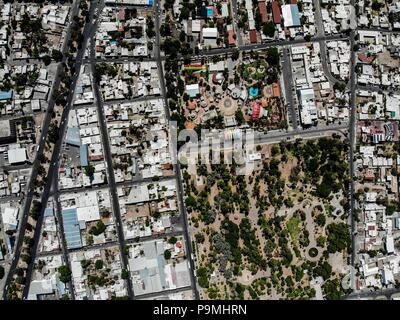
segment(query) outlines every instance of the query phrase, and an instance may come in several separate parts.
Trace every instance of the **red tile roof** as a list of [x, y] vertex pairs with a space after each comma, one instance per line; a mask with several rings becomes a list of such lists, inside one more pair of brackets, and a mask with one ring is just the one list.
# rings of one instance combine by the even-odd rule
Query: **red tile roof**
[[262, 0], [258, 2], [258, 6], [261, 18], [261, 21], [264, 23], [268, 22], [268, 18], [266, 4], [264, 0]]
[[257, 43], [257, 31], [255, 30], [251, 30], [249, 33], [250, 38], [250, 42], [253, 43]]
[[357, 55], [359, 56], [358, 57], [361, 62], [366, 63], [371, 63], [375, 60], [376, 56], [369, 56], [365, 54], [361, 53]]
[[272, 8], [274, 23], [277, 24], [281, 24], [282, 20], [281, 15], [281, 11], [279, 5], [277, 1], [272, 1]]
[[228, 41], [229, 45], [235, 45], [236, 43], [234, 36], [234, 32], [233, 30], [229, 30], [228, 33]]
[[252, 120], [257, 120], [259, 118], [260, 112], [260, 105], [256, 102], [255, 101], [253, 105]]

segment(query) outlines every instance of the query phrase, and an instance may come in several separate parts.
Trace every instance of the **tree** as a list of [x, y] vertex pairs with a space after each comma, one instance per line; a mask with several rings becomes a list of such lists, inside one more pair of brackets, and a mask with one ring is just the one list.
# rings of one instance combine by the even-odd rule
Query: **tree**
[[204, 243], [205, 239], [204, 235], [201, 233], [196, 233], [195, 236], [196, 242], [199, 243]]
[[269, 21], [268, 23], [264, 24], [262, 30], [264, 34], [268, 37], [273, 38], [275, 34], [275, 25], [273, 21]]
[[171, 244], [176, 244], [177, 240], [177, 238], [173, 236], [173, 237], [170, 238], [168, 242]]
[[187, 6], [183, 6], [181, 9], [180, 18], [180, 20], [184, 20], [188, 19], [191, 12], [190, 11], [188, 7]]
[[196, 272], [197, 276], [199, 285], [204, 288], [208, 288], [209, 286], [208, 273], [206, 268], [204, 267], [200, 267], [199, 269], [198, 267], [197, 274]]
[[278, 48], [274, 47], [269, 47], [267, 51], [267, 57], [266, 59], [269, 64], [273, 66], [279, 66], [280, 57], [279, 56], [279, 52]]
[[241, 109], [237, 109], [235, 113], [235, 118], [238, 125], [242, 125], [243, 124], [245, 119], [244, 118], [243, 113]]
[[329, 253], [332, 253], [339, 252], [349, 247], [351, 242], [350, 234], [348, 226], [344, 223], [343, 222], [339, 223], [333, 223], [327, 226], [328, 238], [327, 236], [328, 246], [327, 248]]
[[326, 261], [322, 262], [324, 263], [318, 265], [314, 270], [315, 275], [320, 276], [325, 280], [325, 281], [331, 277], [332, 271], [332, 266]]
[[[48, 134], [48, 138], [51, 143], [56, 143], [59, 138], [58, 126], [56, 124], [52, 123], [49, 128]], [[58, 102], [63, 102], [64, 101], [60, 101]], [[58, 104], [60, 103], [56, 103]]]
[[47, 67], [51, 62], [51, 57], [48, 55], [46, 55], [42, 57], [43, 62]]
[[63, 55], [61, 52], [61, 51], [54, 49], [52, 51], [52, 59], [56, 61], [57, 62], [58, 62], [62, 61]]
[[335, 90], [343, 92], [346, 88], [346, 85], [342, 82], [336, 82], [333, 87], [334, 89]]
[[93, 235], [97, 236], [104, 232], [106, 228], [105, 224], [100, 220], [99, 220], [96, 225], [97, 226], [93, 226], [90, 230], [89, 233]]
[[35, 220], [37, 220], [41, 212], [42, 206], [41, 202], [34, 200], [32, 203], [32, 207], [30, 211], [30, 216]]
[[22, 254], [21, 256], [21, 260], [28, 264], [30, 264], [31, 260], [31, 258], [29, 254]]
[[341, 299], [343, 294], [341, 290], [340, 289], [340, 284], [338, 279], [333, 279], [335, 280], [330, 280], [326, 281], [324, 285], [322, 287], [326, 295], [326, 298], [329, 300], [339, 300]]
[[323, 227], [325, 225], [326, 221], [325, 215], [321, 213], [322, 214], [319, 214], [316, 218], [316, 222], [319, 226]]
[[239, 50], [235, 48], [233, 51], [231, 56], [232, 60], [237, 60], [239, 57]]
[[104, 265], [103, 261], [100, 259], [98, 260], [96, 260], [95, 264], [95, 268], [98, 270], [102, 269]]
[[64, 282], [62, 283], [67, 283], [71, 281], [71, 275], [72, 273], [68, 266], [62, 266], [58, 268], [58, 270], [60, 281]]
[[185, 200], [185, 204], [187, 208], [188, 207], [195, 208], [197, 204], [197, 203], [196, 199], [192, 196], [188, 196]]
[[94, 166], [93, 166], [89, 164], [89, 165], [84, 167], [84, 171], [87, 176], [92, 177], [93, 177], [93, 175], [95, 171], [95, 170]]
[[171, 258], [171, 254], [170, 250], [165, 250], [164, 253], [164, 257], [167, 261], [168, 260]]
[[121, 278], [125, 280], [128, 279], [130, 274], [128, 273], [130, 272], [125, 269], [123, 269], [121, 273]]
[[318, 197], [324, 198], [328, 198], [331, 192], [331, 186], [326, 183], [323, 181], [319, 186], [318, 184], [317, 188], [316, 192]]
[[383, 3], [379, 2], [376, 0], [373, 1], [371, 6], [372, 10], [377, 11], [379, 11], [383, 5]]

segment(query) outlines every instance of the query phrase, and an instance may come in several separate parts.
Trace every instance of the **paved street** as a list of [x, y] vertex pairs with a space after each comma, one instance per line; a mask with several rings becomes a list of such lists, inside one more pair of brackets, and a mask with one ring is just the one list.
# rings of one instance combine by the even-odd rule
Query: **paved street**
[[[27, 188], [28, 192], [22, 207], [22, 217], [17, 235], [24, 234], [26, 228], [29, 215], [29, 212], [33, 197], [34, 182], [37, 176], [37, 169], [40, 163], [39, 158], [44, 153], [45, 141], [51, 120], [51, 115], [55, 105], [55, 101], [53, 96], [60, 84], [61, 80], [61, 62], [58, 67], [52, 91], [49, 99], [48, 108], [42, 128], [39, 147], [36, 157], [33, 164], [31, 174]], [[21, 249], [23, 238], [18, 235], [14, 248], [14, 255], [10, 269], [15, 270], [20, 257]], [[68, 32], [64, 43], [62, 52], [63, 54], [63, 62], [65, 63], [66, 59], [65, 55], [68, 49], [67, 42], [68, 44], [71, 34]], [[73, 17], [77, 15], [78, 11], [78, 3], [76, 2], [73, 7], [71, 16]], [[7, 289], [12, 277], [11, 271], [7, 276], [5, 289]], [[3, 291], [3, 298], [6, 299], [7, 290]]]
[[298, 108], [297, 108], [295, 103], [294, 96], [295, 92], [294, 91], [292, 71], [290, 52], [290, 47], [283, 47], [282, 70], [282, 77], [284, 81], [284, 89], [290, 120], [290, 124], [292, 128], [296, 131], [298, 130], [298, 126], [300, 117]]
[[[350, 62], [350, 111], [349, 134], [349, 141], [350, 145], [349, 156], [349, 174], [351, 179], [350, 186], [350, 214], [351, 234], [352, 244], [351, 263], [350, 263], [353, 268], [350, 270], [354, 270], [355, 265], [356, 253], [356, 249], [355, 234], [356, 230], [355, 211], [355, 183], [353, 179], [355, 172], [355, 166], [354, 151], [356, 144], [356, 75], [355, 71], [356, 59], [356, 54], [354, 50], [355, 40], [355, 31], [353, 30], [351, 31], [350, 40], [351, 57]], [[356, 288], [356, 281], [354, 271], [352, 271], [350, 277], [351, 284], [351, 288]], [[351, 4], [354, 6], [356, 0], [351, 0]]]
[[320, 53], [321, 63], [323, 68], [324, 74], [327, 78], [331, 85], [335, 85], [334, 84], [339, 81], [332, 75], [328, 61], [326, 47], [326, 40], [321, 39], [324, 39], [325, 35], [322, 16], [321, 9], [321, 4], [320, 0], [313, 0], [313, 2], [315, 10], [315, 20], [317, 31], [317, 36], [320, 40], [318, 42], [320, 46]]
[[[184, 192], [181, 177], [181, 173], [180, 169], [179, 164], [174, 164], [174, 169], [177, 186], [177, 192], [179, 211], [181, 215], [183, 221], [184, 229], [184, 234], [186, 245], [187, 254], [186, 255], [189, 261], [190, 269], [191, 285], [196, 299], [199, 299], [199, 296], [197, 286], [197, 282], [194, 273], [195, 268], [194, 267], [191, 239], [188, 228], [187, 214], [185, 209], [183, 196]], [[161, 90], [164, 101], [165, 113], [168, 121], [170, 121], [170, 112], [166, 95], [166, 89], [164, 73], [161, 56], [161, 51], [160, 44], [161, 40], [160, 31], [160, 26], [159, 15], [155, 14], [156, 45], [156, 59], [158, 66], [160, 82], [161, 82]], [[155, 11], [159, 10], [160, 4], [160, 0], [155, 0], [154, 7], [155, 7]], [[176, 159], [176, 154], [177, 150], [172, 149], [173, 154], [171, 158]]]
[[[96, 7], [95, 3], [90, 7], [89, 18], [89, 22], [85, 24], [83, 32], [83, 38], [82, 45], [78, 52], [75, 62], [75, 72], [72, 77], [72, 82], [70, 92], [68, 96], [67, 102], [63, 110], [60, 122], [59, 133], [60, 140], [59, 138], [55, 144], [52, 156], [50, 163], [51, 163], [48, 174], [48, 183], [46, 184], [41, 197], [42, 211], [37, 221], [37, 228], [35, 229], [34, 238], [35, 243], [31, 250], [32, 261], [34, 261], [36, 256], [39, 239], [41, 235], [41, 227], [43, 223], [44, 211], [50, 195], [50, 191], [53, 181], [57, 181], [60, 153], [61, 153], [62, 141], [61, 137], [63, 137], [66, 131], [69, 113], [73, 105], [74, 93], [77, 83], [87, 43], [93, 31], [93, 15]], [[29, 263], [26, 275], [26, 285], [24, 288], [23, 299], [26, 299], [28, 295], [33, 268], [34, 263]]]
[[[127, 245], [174, 236], [184, 236], [186, 244], [186, 251], [189, 267], [191, 286], [142, 295], [135, 295], [131, 279], [127, 279], [127, 290], [129, 299], [144, 299], [191, 289], [198, 300], [200, 295], [195, 272], [195, 264], [188, 217], [184, 203], [184, 185], [179, 161], [173, 165], [174, 176], [162, 176], [158, 179], [135, 176], [132, 181], [117, 182], [114, 172], [110, 141], [104, 107], [113, 104], [137, 102], [159, 99], [163, 99], [167, 122], [171, 117], [168, 103], [163, 64], [168, 58], [161, 53], [160, 14], [162, 7], [161, 0], [154, 0], [153, 16], [155, 27], [154, 57], [107, 58], [103, 59], [96, 58], [95, 35], [99, 21], [95, 16], [95, 10], [101, 11], [104, 5], [104, 0], [94, 0], [90, 8], [89, 15], [84, 28], [82, 45], [76, 56], [70, 89], [60, 120], [59, 134], [60, 138], [55, 144], [51, 159], [46, 183], [40, 197], [43, 207], [34, 234], [34, 244], [31, 256], [33, 262], [37, 257], [62, 255], [67, 265], [70, 266], [69, 254], [73, 252], [109, 248], [118, 246], [121, 253], [123, 268], [129, 270], [128, 256], [124, 253]], [[193, 59], [224, 55], [230, 55], [236, 51], [247, 52], [263, 50], [272, 47], [280, 47], [282, 51], [282, 69], [283, 89], [288, 116], [289, 130], [278, 130], [255, 134], [253, 145], [262, 145], [302, 139], [315, 139], [339, 134], [349, 141], [349, 176], [353, 178], [355, 174], [355, 156], [357, 115], [356, 104], [356, 90], [367, 90], [373, 92], [393, 92], [388, 88], [384, 90], [375, 86], [359, 86], [356, 82], [356, 54], [354, 50], [356, 41], [356, 30], [351, 30], [350, 35], [343, 33], [332, 35], [326, 35], [323, 26], [320, 0], [313, 0], [314, 5], [317, 35], [310, 40], [300, 39], [280, 41], [276, 40], [258, 44], [244, 44], [241, 33], [237, 32], [237, 47], [202, 50]], [[136, 61], [156, 61], [158, 68], [161, 94], [108, 101], [103, 101], [101, 90], [98, 83], [94, 82], [93, 87], [99, 123], [107, 175], [107, 183], [86, 188], [59, 189], [58, 182], [59, 178], [60, 160], [70, 111], [73, 106], [75, 91], [82, 65], [89, 64], [93, 75], [98, 62], [128, 63]], [[349, 40], [351, 52], [349, 81], [346, 86], [350, 91], [350, 117], [348, 122], [337, 123], [304, 129], [300, 126], [298, 104], [296, 100], [290, 52], [291, 46], [314, 42], [320, 45], [320, 57], [324, 73], [331, 85], [341, 81], [333, 76], [329, 67], [326, 42], [332, 40]], [[176, 181], [177, 203], [181, 214], [175, 230], [165, 234], [158, 234], [138, 239], [126, 239], [124, 234], [118, 192], [119, 187], [129, 187], [148, 182], [172, 180]], [[87, 192], [109, 189], [117, 233], [117, 240], [97, 245], [90, 245], [82, 249], [67, 250], [63, 229], [60, 198], [64, 194]], [[5, 197], [0, 199], [0, 203], [11, 201], [22, 201], [22, 216], [18, 234], [23, 235], [27, 227], [30, 208], [34, 197], [34, 182], [38, 176], [39, 158], [44, 154], [46, 138], [48, 134], [55, 103], [54, 96], [50, 94], [47, 112], [41, 130], [39, 147], [33, 163], [11, 166], [4, 166], [4, 170], [15, 170], [32, 168], [26, 195]], [[60, 235], [61, 249], [45, 253], [37, 253], [39, 240], [42, 233], [43, 213], [50, 198], [54, 201]], [[356, 228], [355, 213], [356, 209], [355, 190], [355, 181], [349, 182], [351, 239], [352, 245], [350, 263], [354, 268], [357, 263]], [[370, 293], [356, 293], [349, 295], [347, 299], [360, 299], [384, 296], [390, 299], [392, 294], [400, 292], [400, 290], [392, 289]], [[11, 263], [11, 270], [16, 270], [20, 257], [24, 237], [20, 236], [16, 238], [14, 258]], [[28, 264], [23, 299], [27, 298], [32, 277], [34, 262]], [[233, 26], [237, 31], [239, 1], [232, 0]], [[59, 64], [52, 90], [52, 94], [60, 87], [62, 72]], [[372, 28], [364, 30], [388, 33], [400, 33], [400, 31], [386, 30]], [[219, 148], [224, 139], [224, 133], [218, 132], [219, 141], [212, 148]], [[71, 13], [74, 18], [78, 13], [78, 2], [75, 3]], [[65, 63], [68, 47], [64, 45], [62, 62]], [[7, 287], [12, 279], [12, 272], [9, 272], [5, 281]], [[73, 299], [75, 298], [73, 285], [69, 282], [68, 287]], [[351, 274], [351, 285], [355, 288], [356, 279], [355, 274]], [[176, 160], [178, 151], [173, 148], [172, 158]], [[71, 33], [67, 32], [65, 43], [71, 38]], [[90, 57], [85, 57], [85, 52], [88, 48]], [[178, 54], [177, 60], [184, 58]], [[355, 5], [355, 0], [351, 0], [351, 4]], [[6, 299], [6, 289], [3, 297]]]
[[[113, 166], [111, 150], [110, 145], [110, 141], [104, 112], [103, 101], [98, 83], [95, 80], [93, 84], [94, 87], [95, 97], [97, 104], [97, 110], [100, 126], [101, 133], [104, 152], [107, 170], [108, 183], [110, 192], [111, 193], [112, 207], [113, 214], [116, 220], [116, 226], [118, 237], [118, 242], [121, 254], [122, 263], [125, 270], [129, 270], [129, 264], [127, 255], [124, 254], [126, 243], [123, 231], [120, 208], [117, 191]], [[95, 42], [92, 38], [92, 44], [90, 49], [91, 63], [90, 63], [92, 74], [94, 74], [96, 64], [94, 59], [95, 55]], [[132, 287], [131, 279], [126, 280], [127, 286], [128, 297], [133, 300], [134, 294]], [[98, 8], [100, 13], [104, 5], [103, 0], [100, 0], [101, 4]], [[97, 23], [94, 29], [94, 35], [97, 28]]]

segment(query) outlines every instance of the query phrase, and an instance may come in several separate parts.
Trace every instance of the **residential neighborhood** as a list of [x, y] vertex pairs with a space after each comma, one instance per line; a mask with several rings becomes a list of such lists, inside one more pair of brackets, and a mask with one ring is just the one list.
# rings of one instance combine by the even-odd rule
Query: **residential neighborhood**
[[102, 0], [22, 1], [0, 0], [0, 300], [242, 300], [397, 300], [400, 293], [400, 131], [400, 0]]

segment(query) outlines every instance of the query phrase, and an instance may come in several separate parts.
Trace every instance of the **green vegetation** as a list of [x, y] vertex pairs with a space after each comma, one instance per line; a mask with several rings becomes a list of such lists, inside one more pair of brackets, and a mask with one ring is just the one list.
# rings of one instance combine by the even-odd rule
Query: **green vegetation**
[[121, 278], [125, 280], [128, 279], [129, 279], [130, 274], [129, 271], [128, 271], [125, 269], [123, 269], [121, 273]]
[[326, 223], [326, 219], [325, 215], [321, 213], [322, 214], [318, 214], [315, 220], [317, 224], [317, 225], [322, 227], [325, 226]]
[[341, 251], [345, 249], [349, 249], [351, 243], [351, 239], [348, 225], [344, 223], [334, 223], [327, 226], [328, 238], [328, 249], [329, 253], [333, 253]]
[[100, 260], [96, 260], [95, 264], [95, 268], [98, 270], [102, 269], [104, 265], [104, 262], [103, 261], [99, 259]]
[[326, 281], [322, 287], [326, 295], [326, 298], [329, 300], [339, 300], [343, 298], [343, 296], [344, 292], [342, 291], [341, 286], [339, 282], [340, 281], [336, 279], [334, 280], [330, 280]]
[[95, 170], [94, 166], [90, 165], [84, 167], [84, 171], [85, 175], [87, 175], [89, 177], [93, 177]]
[[209, 286], [209, 277], [207, 269], [203, 267], [199, 267], [196, 274], [197, 276], [199, 285], [203, 288], [208, 288]]
[[308, 252], [311, 258], [312, 256], [313, 258], [317, 256], [318, 254], [318, 249], [314, 247], [313, 247], [311, 248], [310, 248]]
[[177, 241], [177, 238], [173, 236], [174, 237], [171, 237], [168, 241], [169, 243], [175, 245]]
[[164, 253], [164, 257], [167, 261], [168, 260], [171, 258], [171, 251], [169, 250], [165, 250]]
[[299, 225], [301, 221], [300, 217], [298, 215], [294, 215], [287, 223], [287, 229], [293, 241], [296, 243], [298, 239], [300, 231], [300, 229]]
[[268, 69], [268, 64], [265, 60], [261, 59], [245, 65], [240, 65], [238, 70], [239, 70], [241, 77], [245, 80], [249, 82], [251, 82], [251, 80], [258, 81], [264, 80], [266, 76]]
[[[340, 281], [340, 275], [332, 272], [332, 266], [328, 263], [329, 253], [340, 251], [347, 247], [348, 239], [343, 232], [341, 221], [345, 215], [339, 216], [333, 225], [330, 214], [334, 212], [331, 201], [334, 195], [340, 192], [347, 194], [348, 183], [346, 158], [347, 144], [337, 137], [304, 142], [299, 139], [296, 143], [284, 142], [271, 146], [270, 156], [260, 162], [258, 169], [251, 176], [240, 176], [235, 173], [236, 165], [214, 164], [197, 164], [197, 173], [202, 179], [201, 188], [197, 187], [193, 177], [183, 170], [186, 189], [185, 202], [192, 226], [196, 228], [195, 239], [196, 254], [203, 266], [197, 270], [197, 277], [200, 285], [205, 288], [209, 299], [238, 299], [247, 298], [256, 299], [265, 294], [272, 294], [273, 289], [281, 298], [292, 299], [312, 299], [316, 291], [307, 284], [311, 277], [321, 276], [328, 284], [323, 292], [331, 297], [336, 295], [332, 285], [336, 280]], [[255, 279], [251, 285], [244, 285], [243, 278], [249, 276], [257, 277], [264, 269], [271, 274], [266, 280]], [[307, 224], [314, 222], [317, 246], [309, 249], [311, 239]], [[209, 277], [215, 270], [225, 277], [226, 282], [212, 282]], [[345, 211], [348, 200], [344, 197], [339, 203]], [[317, 262], [308, 260], [307, 257], [317, 258], [320, 252], [323, 257]], [[314, 221], [308, 221], [306, 212], [311, 213]]]
[[273, 38], [275, 34], [276, 29], [275, 27], [275, 23], [272, 21], [270, 21], [265, 24], [264, 25], [262, 29], [263, 33], [268, 37]]
[[70, 282], [71, 281], [71, 277], [72, 273], [68, 266], [62, 266], [58, 268], [59, 278], [61, 282], [66, 283]]
[[35, 220], [37, 220], [41, 214], [42, 206], [41, 202], [37, 201], [38, 200], [33, 200], [30, 212], [30, 216]]
[[95, 236], [97, 236], [103, 233], [106, 229], [106, 227], [104, 223], [100, 220], [96, 223], [96, 225], [91, 228], [89, 232], [91, 234]]
[[102, 76], [105, 75], [108, 77], [115, 77], [118, 73], [116, 67], [111, 64], [107, 64], [103, 62], [103, 63], [96, 64], [95, 69], [94, 77], [97, 82], [100, 82]]

